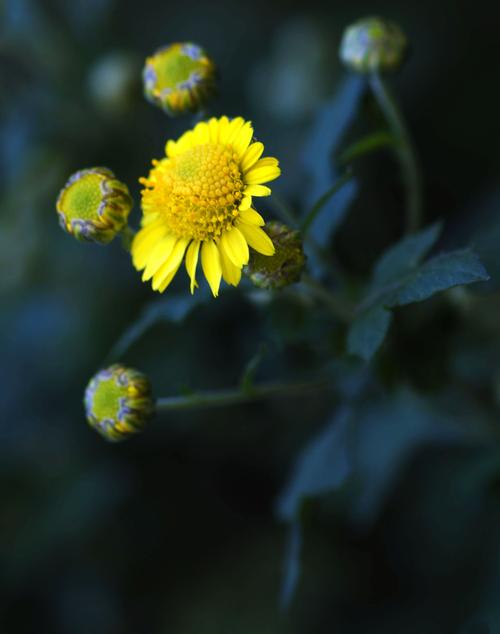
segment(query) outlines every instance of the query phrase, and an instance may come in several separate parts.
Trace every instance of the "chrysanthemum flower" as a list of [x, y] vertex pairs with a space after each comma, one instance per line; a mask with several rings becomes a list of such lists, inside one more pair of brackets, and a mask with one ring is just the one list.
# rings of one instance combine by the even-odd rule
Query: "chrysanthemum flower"
[[261, 158], [264, 148], [262, 143], [253, 141], [253, 127], [240, 117], [230, 120], [226, 117], [199, 123], [176, 141], [168, 141], [166, 145], [166, 158], [153, 162], [153, 168], [148, 177], [139, 180], [145, 187], [142, 192], [143, 226], [132, 243], [133, 262], [136, 269], [143, 271], [142, 281], [152, 280], [153, 289], [163, 292], [173, 279], [184, 257], [192, 294], [196, 285], [196, 271], [199, 258], [205, 276], [214, 296], [218, 295], [221, 279], [234, 286], [239, 285], [242, 267], [249, 261], [249, 246], [261, 254], [270, 256], [274, 254], [274, 247], [270, 238], [261, 228], [265, 223], [259, 213], [252, 208], [252, 196], [268, 196], [272, 191], [264, 184], [280, 176], [277, 158]]

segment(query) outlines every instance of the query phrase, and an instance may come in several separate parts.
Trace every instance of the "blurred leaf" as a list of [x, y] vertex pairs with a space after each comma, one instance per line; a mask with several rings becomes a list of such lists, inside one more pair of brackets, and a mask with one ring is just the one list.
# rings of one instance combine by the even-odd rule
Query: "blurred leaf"
[[[305, 188], [305, 197], [304, 204], [306, 209], [311, 209], [338, 179], [340, 175], [334, 164], [333, 157], [343, 137], [354, 118], [366, 84], [363, 78], [350, 74], [343, 82], [331, 100], [324, 105], [317, 115], [304, 148], [303, 159], [304, 168], [310, 184]], [[329, 242], [335, 230], [343, 218], [357, 191], [357, 185], [353, 180], [345, 184], [334, 198], [330, 197], [324, 204], [324, 212], [321, 217], [321, 221], [317, 220], [311, 224], [311, 236], [320, 247], [325, 247]], [[318, 265], [313, 256], [310, 265], [313, 269]]]
[[279, 516], [286, 521], [291, 522], [298, 518], [302, 503], [306, 498], [319, 496], [341, 486], [348, 476], [350, 469], [347, 448], [347, 431], [352, 412], [345, 406], [306, 447], [296, 462], [289, 482], [280, 496], [277, 503], [277, 511]]
[[182, 295], [175, 296], [171, 296], [150, 302], [143, 310], [137, 320], [132, 323], [125, 331], [114, 345], [107, 358], [108, 359], [120, 359], [135, 342], [150, 328], [159, 322], [176, 323], [182, 322], [190, 313], [194, 309], [205, 300], [206, 294], [201, 290], [193, 295], [186, 293]]
[[351, 410], [345, 406], [305, 448], [295, 463], [290, 480], [278, 500], [276, 509], [279, 517], [290, 523], [289, 541], [285, 556], [283, 579], [281, 593], [281, 604], [285, 609], [292, 599], [300, 576], [300, 558], [302, 539], [300, 520], [300, 511], [305, 500], [312, 497], [318, 497], [338, 488], [345, 482], [349, 475], [351, 467], [348, 454], [347, 441], [348, 426], [351, 418]]
[[359, 315], [351, 325], [347, 338], [347, 346], [348, 352], [359, 356], [366, 361], [370, 360], [382, 343], [390, 325], [391, 318], [386, 309], [426, 300], [437, 293], [458, 286], [488, 280], [489, 276], [476, 254], [471, 249], [464, 249], [438, 255], [419, 266], [420, 261], [430, 250], [439, 236], [441, 225], [435, 224], [420, 232], [404, 239], [384, 253], [375, 265], [373, 279], [366, 298], [361, 304]]
[[391, 397], [372, 400], [358, 412], [355, 418], [352, 446], [352, 466], [353, 476], [359, 484], [358, 494], [352, 498], [352, 512], [355, 519], [363, 524], [372, 522], [382, 507], [400, 471], [417, 449], [427, 443], [454, 443], [462, 437], [461, 429], [453, 425], [449, 418], [437, 411], [431, 403], [407, 389], [402, 389]]
[[299, 520], [294, 520], [290, 526], [288, 536], [288, 542], [286, 548], [283, 567], [283, 576], [282, 585], [280, 593], [280, 604], [283, 609], [287, 609], [293, 597], [300, 577], [301, 563], [300, 558], [301, 554], [303, 537], [301, 525]]
[[366, 361], [370, 360], [384, 340], [389, 328], [392, 318], [392, 313], [384, 307], [376, 306], [364, 312], [353, 322], [348, 332], [347, 339], [347, 347], [350, 354], [354, 354], [360, 357]]

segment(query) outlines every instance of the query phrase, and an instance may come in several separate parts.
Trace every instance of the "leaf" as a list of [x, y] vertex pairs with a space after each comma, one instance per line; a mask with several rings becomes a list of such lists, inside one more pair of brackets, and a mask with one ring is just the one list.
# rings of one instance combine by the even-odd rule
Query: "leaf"
[[283, 577], [280, 601], [282, 607], [287, 608], [293, 597], [300, 575], [300, 558], [302, 542], [302, 534], [300, 520], [300, 511], [303, 503], [307, 498], [320, 496], [340, 487], [348, 478], [350, 471], [347, 443], [347, 434], [351, 411], [345, 406], [305, 448], [297, 460], [292, 472], [290, 480], [277, 502], [276, 508], [278, 516], [290, 524], [289, 540], [285, 556]]
[[288, 484], [278, 500], [277, 505], [277, 513], [282, 519], [291, 522], [297, 519], [303, 500], [309, 497], [316, 497], [339, 487], [345, 482], [350, 470], [347, 448], [347, 430], [350, 417], [350, 410], [345, 406], [308, 445], [297, 460]]
[[441, 231], [441, 224], [435, 224], [420, 232], [407, 237], [386, 251], [375, 265], [373, 279], [366, 297], [361, 303], [358, 316], [351, 325], [347, 338], [347, 351], [367, 361], [371, 359], [382, 343], [389, 328], [391, 317], [386, 309], [426, 300], [437, 293], [458, 286], [488, 280], [489, 276], [476, 254], [471, 249], [464, 249], [442, 254], [434, 257], [421, 265], [420, 262], [434, 245]]
[[352, 498], [352, 514], [354, 520], [364, 525], [373, 522], [378, 515], [401, 470], [415, 452], [425, 444], [454, 444], [462, 440], [463, 432], [456, 424], [456, 417], [451, 418], [439, 411], [432, 402], [424, 399], [407, 389], [402, 389], [393, 396], [372, 400], [357, 413], [353, 422], [355, 431], [352, 441], [352, 478], [360, 484], [352, 489], [359, 492]]
[[204, 301], [206, 294], [199, 290], [195, 295], [186, 294], [159, 299], [151, 302], [145, 306], [137, 320], [127, 327], [112, 348], [106, 359], [120, 359], [131, 346], [150, 328], [158, 322], [179, 323], [183, 321], [191, 311]]
[[294, 595], [300, 577], [301, 567], [301, 563], [300, 559], [301, 555], [303, 538], [302, 533], [302, 529], [299, 519], [290, 524], [283, 568], [283, 579], [280, 594], [280, 604], [282, 609], [286, 610], [289, 606]]
[[428, 253], [437, 241], [442, 230], [442, 223], [436, 223], [419, 232], [406, 237], [396, 244], [385, 251], [375, 265], [372, 286], [379, 286], [385, 284], [414, 269]]
[[488, 280], [489, 276], [476, 254], [469, 248], [439, 255], [426, 262], [419, 268], [403, 277], [391, 287], [381, 291], [381, 296], [377, 302], [389, 307], [401, 306], [427, 299], [439, 292], [458, 286]]
[[[304, 205], [306, 209], [311, 209], [325, 192], [337, 182], [340, 176], [334, 164], [333, 157], [339, 144], [356, 114], [366, 83], [362, 77], [348, 75], [332, 99], [324, 105], [317, 115], [303, 152], [303, 165], [310, 184], [304, 188]], [[351, 180], [332, 198], [325, 202], [324, 211], [320, 222], [317, 218], [311, 226], [311, 236], [320, 247], [325, 247], [329, 242], [336, 228], [340, 223], [357, 192], [357, 184]]]
[[364, 312], [353, 322], [348, 332], [347, 339], [347, 348], [349, 353], [356, 355], [367, 361], [371, 359], [382, 343], [388, 331], [392, 318], [392, 313], [384, 307], [377, 306]]

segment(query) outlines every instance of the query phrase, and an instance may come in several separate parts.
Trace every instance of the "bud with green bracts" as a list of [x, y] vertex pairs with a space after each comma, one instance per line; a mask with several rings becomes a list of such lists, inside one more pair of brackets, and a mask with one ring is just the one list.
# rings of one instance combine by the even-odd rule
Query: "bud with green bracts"
[[396, 70], [400, 67], [406, 56], [408, 45], [406, 36], [397, 24], [377, 17], [370, 17], [359, 20], [345, 29], [340, 48], [340, 58], [349, 69], [359, 73], [382, 72], [388, 72]]
[[216, 81], [216, 66], [201, 46], [188, 42], [186, 43], [175, 43], [161, 49], [146, 59], [143, 73], [144, 93], [147, 100], [163, 109], [166, 113], [172, 116], [178, 115], [188, 112], [195, 112], [203, 108], [215, 91]]
[[109, 243], [117, 234], [125, 228], [133, 202], [126, 185], [117, 179], [111, 170], [103, 167], [94, 167], [81, 170], [71, 176], [60, 193], [56, 205], [60, 226], [68, 233], [83, 242], [92, 242], [104, 245]]
[[119, 364], [115, 364], [99, 371], [90, 381], [85, 392], [84, 403], [87, 420], [91, 427], [109, 441], [120, 441], [142, 430], [151, 417], [154, 411], [154, 402], [151, 395], [151, 385], [149, 380], [145, 375], [134, 369]]
[[306, 258], [304, 254], [302, 240], [299, 232], [294, 230], [279, 222], [271, 222], [262, 227], [274, 243], [275, 254], [271, 256], [264, 256], [253, 250], [248, 264], [243, 271], [250, 279], [255, 286], [265, 289], [280, 289], [299, 281], [305, 265]]

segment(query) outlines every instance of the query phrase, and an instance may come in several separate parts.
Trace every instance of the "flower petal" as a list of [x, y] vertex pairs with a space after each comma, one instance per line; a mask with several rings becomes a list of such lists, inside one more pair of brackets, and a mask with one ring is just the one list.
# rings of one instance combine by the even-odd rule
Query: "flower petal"
[[259, 226], [264, 226], [265, 222], [261, 215], [255, 210], [251, 208], [239, 212], [239, 217], [243, 223]]
[[163, 264], [154, 274], [152, 286], [153, 290], [159, 290], [162, 286], [167, 278], [174, 270], [177, 271], [184, 255], [189, 239], [179, 238], [175, 244], [168, 259]]
[[194, 130], [197, 144], [201, 145], [209, 142], [210, 138], [210, 133], [208, 125], [204, 120], [196, 125]]
[[238, 132], [231, 143], [238, 156], [242, 157], [248, 148], [253, 136], [253, 127], [250, 121], [245, 123]]
[[232, 261], [231, 261], [223, 248], [219, 246], [219, 252], [223, 279], [229, 284], [234, 286], [238, 285], [241, 279], [241, 269], [234, 265]]
[[201, 249], [201, 259], [203, 271], [214, 296], [217, 298], [222, 274], [221, 267], [219, 250], [213, 240], [203, 241]]
[[169, 234], [158, 242], [157, 242], [152, 251], [151, 251], [147, 260], [147, 264], [142, 276], [142, 280], [145, 282], [152, 278], [156, 273], [169, 259], [176, 243], [177, 239], [174, 235]]
[[190, 291], [192, 295], [194, 292], [194, 288], [198, 286], [196, 279], [196, 269], [198, 261], [200, 245], [200, 241], [195, 241], [193, 240], [190, 244], [187, 250], [185, 262], [187, 271], [191, 281], [190, 284]]
[[230, 230], [225, 232], [222, 236], [220, 241], [223, 249], [235, 266], [239, 268], [248, 263], [249, 255], [248, 245], [243, 235], [237, 227], [234, 227]]
[[274, 246], [268, 235], [259, 227], [242, 222], [238, 224], [238, 228], [245, 238], [250, 246], [261, 254], [271, 256], [276, 252]]
[[241, 202], [239, 206], [239, 210], [243, 210], [247, 209], [251, 206], [252, 200], [251, 196], [244, 196], [241, 201]]
[[244, 195], [249, 196], [269, 196], [271, 193], [271, 189], [263, 185], [257, 184], [252, 185], [247, 185], [244, 190]]
[[248, 185], [255, 185], [267, 182], [273, 180], [279, 176], [281, 172], [277, 158], [269, 157], [258, 160], [253, 167], [244, 175], [244, 182]]
[[226, 143], [231, 144], [238, 134], [240, 129], [245, 123], [243, 117], [236, 117], [230, 121], [227, 130]]
[[134, 267], [138, 270], [142, 270], [146, 265], [152, 251], [158, 242], [164, 238], [167, 232], [163, 224], [163, 225], [153, 228], [148, 227], [138, 232], [135, 237], [131, 247], [132, 259]]
[[213, 143], [218, 143], [219, 141], [219, 120], [213, 117], [208, 122], [208, 126], [210, 133], [210, 141]]
[[241, 160], [240, 166], [243, 173], [249, 170], [257, 161], [261, 156], [264, 150], [264, 145], [260, 142], [254, 142], [248, 147], [243, 156]]

